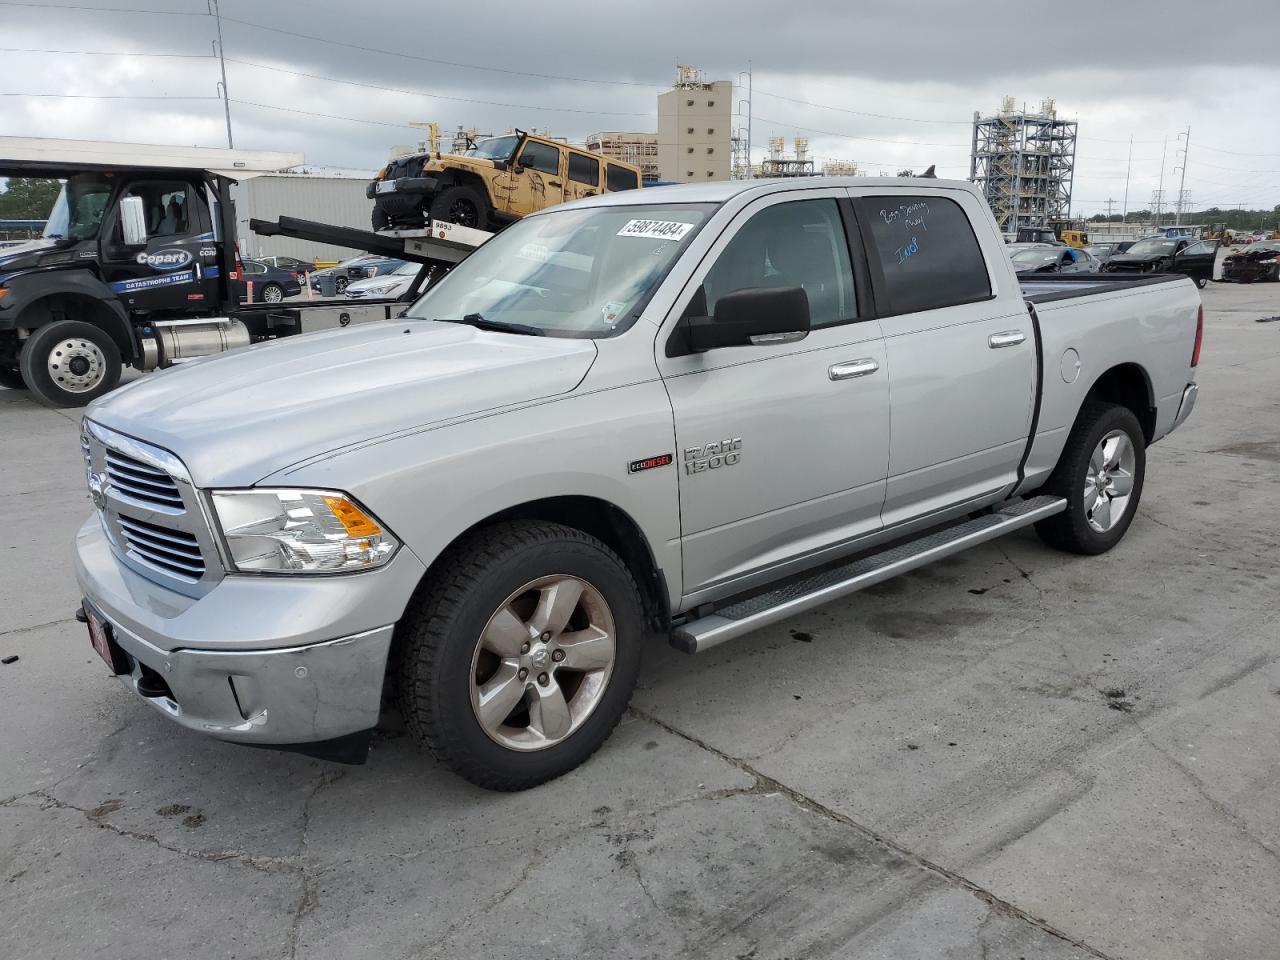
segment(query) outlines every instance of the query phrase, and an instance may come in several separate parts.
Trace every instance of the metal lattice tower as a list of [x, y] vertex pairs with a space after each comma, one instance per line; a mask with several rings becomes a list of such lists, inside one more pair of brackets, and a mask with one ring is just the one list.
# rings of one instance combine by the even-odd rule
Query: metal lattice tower
[[1019, 227], [1044, 227], [1069, 219], [1076, 148], [1077, 122], [1057, 119], [1055, 102], [1051, 99], [1043, 101], [1038, 113], [1016, 109], [1013, 97], [1005, 97], [999, 114], [986, 117], [974, 114], [970, 180], [980, 186], [1003, 232], [1015, 235]]

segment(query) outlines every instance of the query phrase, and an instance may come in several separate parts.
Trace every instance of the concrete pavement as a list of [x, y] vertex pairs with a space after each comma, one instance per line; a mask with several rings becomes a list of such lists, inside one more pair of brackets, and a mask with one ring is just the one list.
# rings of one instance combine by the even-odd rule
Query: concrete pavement
[[0, 672], [0, 954], [15, 958], [688, 957], [711, 958], [1086, 958], [1271, 960], [1280, 938], [1280, 557], [1280, 325], [1254, 321], [1280, 312], [1280, 285], [1212, 285], [1204, 293], [1207, 316], [1200, 406], [1187, 426], [1151, 449], [1141, 512], [1122, 545], [1102, 558], [1067, 557], [1018, 534], [692, 659], [657, 644], [649, 651], [632, 712], [604, 749], [569, 777], [521, 795], [485, 794], [433, 765], [388, 716], [367, 766], [354, 768], [217, 743], [174, 727], [108, 677], [71, 613], [77, 602], [68, 545], [89, 508], [76, 438], [76, 412], [47, 410], [17, 391], [0, 391], [0, 657], [20, 656]]

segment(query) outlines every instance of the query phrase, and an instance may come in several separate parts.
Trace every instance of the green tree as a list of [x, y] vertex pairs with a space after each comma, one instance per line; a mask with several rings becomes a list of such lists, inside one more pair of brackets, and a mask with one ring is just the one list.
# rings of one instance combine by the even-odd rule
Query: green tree
[[41, 220], [47, 218], [59, 191], [60, 185], [58, 180], [14, 177], [8, 180], [7, 188], [0, 196], [0, 218], [9, 219], [34, 219]]
[[913, 169], [903, 169], [898, 171], [896, 175], [899, 177], [914, 177], [914, 173]]

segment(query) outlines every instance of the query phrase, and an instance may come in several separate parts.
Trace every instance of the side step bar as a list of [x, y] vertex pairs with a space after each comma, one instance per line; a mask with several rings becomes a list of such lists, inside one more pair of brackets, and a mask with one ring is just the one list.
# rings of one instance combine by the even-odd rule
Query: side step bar
[[1007, 504], [1000, 509], [884, 551], [812, 575], [773, 590], [728, 605], [711, 614], [676, 627], [671, 634], [671, 645], [687, 653], [700, 652], [769, 624], [777, 622], [864, 589], [901, 574], [1017, 530], [1066, 510], [1065, 498], [1040, 496]]

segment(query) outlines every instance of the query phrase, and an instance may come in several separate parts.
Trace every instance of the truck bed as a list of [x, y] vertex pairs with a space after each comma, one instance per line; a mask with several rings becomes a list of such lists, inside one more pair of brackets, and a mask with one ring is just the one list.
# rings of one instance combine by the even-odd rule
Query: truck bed
[[1073, 276], [1046, 275], [1042, 277], [1019, 275], [1018, 279], [1024, 298], [1030, 303], [1039, 304], [1128, 289], [1138, 286], [1175, 282], [1186, 278], [1179, 274], [1129, 275], [1117, 274], [1082, 274]]

